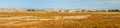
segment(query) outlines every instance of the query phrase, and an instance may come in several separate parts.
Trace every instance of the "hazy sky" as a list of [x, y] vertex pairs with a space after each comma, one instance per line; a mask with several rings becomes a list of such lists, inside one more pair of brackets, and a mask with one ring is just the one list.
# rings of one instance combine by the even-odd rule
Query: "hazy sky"
[[15, 8], [37, 8], [41, 9], [46, 8], [58, 8], [71, 9], [79, 8], [82, 9], [103, 9], [101, 8], [106, 9], [110, 9], [119, 8], [120, 10], [120, 0], [0, 0], [0, 7], [4, 7]]

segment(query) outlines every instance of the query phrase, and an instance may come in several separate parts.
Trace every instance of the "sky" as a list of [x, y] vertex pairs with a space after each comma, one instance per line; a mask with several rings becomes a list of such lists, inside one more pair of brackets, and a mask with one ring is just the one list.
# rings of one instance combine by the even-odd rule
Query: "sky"
[[0, 0], [0, 8], [36, 8], [40, 9], [49, 8], [57, 8], [70, 9], [116, 9], [114, 8], [120, 9], [120, 0]]

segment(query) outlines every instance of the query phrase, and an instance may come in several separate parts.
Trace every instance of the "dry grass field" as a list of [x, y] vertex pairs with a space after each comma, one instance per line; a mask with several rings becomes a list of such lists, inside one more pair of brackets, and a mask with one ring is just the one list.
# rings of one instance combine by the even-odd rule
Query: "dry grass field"
[[60, 12], [61, 13], [53, 12], [0, 12], [0, 28], [120, 28], [120, 12], [82, 12], [76, 13], [72, 12], [74, 13]]

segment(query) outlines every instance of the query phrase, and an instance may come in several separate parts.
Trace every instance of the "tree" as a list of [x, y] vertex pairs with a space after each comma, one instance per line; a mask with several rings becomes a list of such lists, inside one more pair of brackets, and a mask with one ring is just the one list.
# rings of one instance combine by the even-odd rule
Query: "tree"
[[107, 10], [110, 12], [120, 12], [120, 10], [119, 9], [116, 9], [112, 10]]
[[36, 11], [33, 9], [27, 9], [27, 11]]

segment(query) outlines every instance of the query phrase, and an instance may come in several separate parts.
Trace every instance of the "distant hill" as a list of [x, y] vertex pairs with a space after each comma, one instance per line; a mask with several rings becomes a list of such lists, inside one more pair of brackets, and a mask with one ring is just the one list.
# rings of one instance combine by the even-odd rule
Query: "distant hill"
[[0, 12], [25, 12], [27, 10], [15, 8], [0, 8]]

